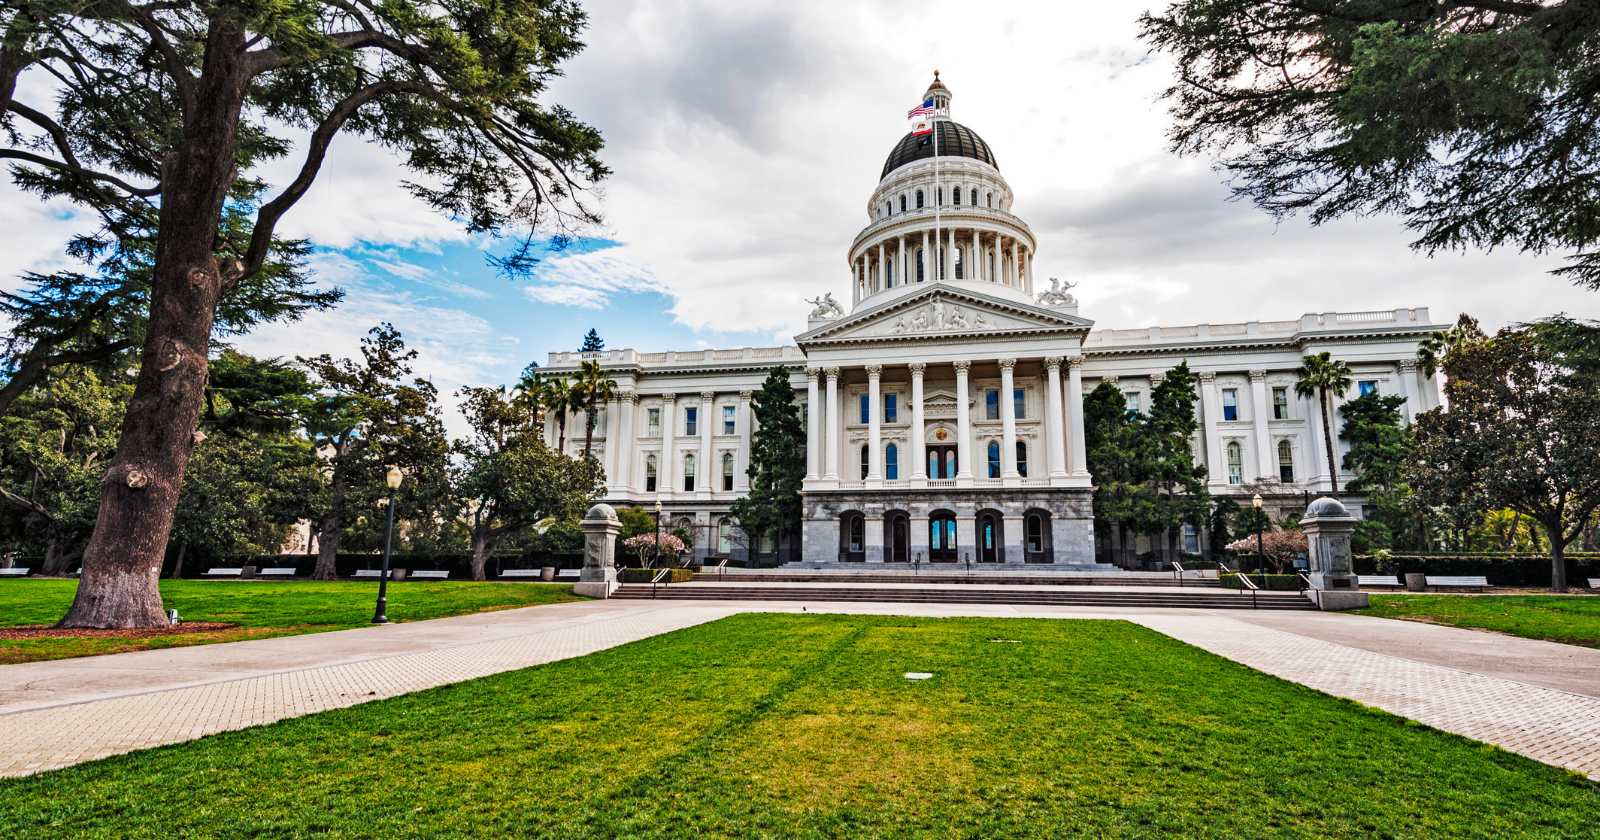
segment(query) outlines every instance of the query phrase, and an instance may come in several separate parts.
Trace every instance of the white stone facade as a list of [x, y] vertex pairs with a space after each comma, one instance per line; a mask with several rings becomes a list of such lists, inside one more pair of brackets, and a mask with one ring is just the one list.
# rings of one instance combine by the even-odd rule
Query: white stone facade
[[[1012, 214], [1012, 194], [985, 144], [965, 127], [952, 123], [938, 134], [969, 155], [930, 156], [909, 137], [896, 148], [868, 205], [869, 221], [846, 254], [853, 305], [848, 313], [830, 298], [816, 300], [809, 327], [792, 346], [680, 352], [551, 353], [546, 372], [573, 373], [584, 359], [598, 360], [617, 383], [618, 396], [597, 419], [594, 448], [608, 475], [607, 502], [651, 507], [660, 500], [670, 522], [691, 527], [699, 558], [748, 555], [725, 512], [747, 490], [751, 427], [750, 396], [776, 364], [789, 368], [808, 433], [802, 559], [809, 564], [901, 562], [1049, 563], [1072, 568], [1095, 567], [1091, 482], [1084, 451], [1082, 397], [1103, 381], [1124, 391], [1130, 410], [1148, 410], [1150, 392], [1166, 371], [1185, 361], [1200, 377], [1200, 430], [1194, 442], [1196, 462], [1207, 466], [1212, 494], [1263, 495], [1286, 509], [1332, 487], [1316, 401], [1295, 395], [1295, 372], [1304, 356], [1325, 351], [1351, 365], [1355, 384], [1334, 406], [1367, 390], [1404, 396], [1407, 418], [1439, 404], [1439, 387], [1414, 364], [1418, 341], [1438, 329], [1425, 308], [1308, 314], [1295, 320], [1098, 330], [1059, 283], [1035, 294], [1032, 267], [1036, 244], [1026, 224]], [[582, 450], [584, 419], [575, 415], [567, 424], [567, 450]], [[942, 104], [938, 121], [948, 123], [949, 93], [937, 79], [927, 95]]]

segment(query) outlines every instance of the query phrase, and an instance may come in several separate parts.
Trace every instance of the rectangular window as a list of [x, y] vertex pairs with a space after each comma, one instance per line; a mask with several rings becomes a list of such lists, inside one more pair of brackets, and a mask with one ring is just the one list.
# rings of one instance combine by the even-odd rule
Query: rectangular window
[[884, 395], [884, 422], [889, 423], [893, 423], [897, 422], [897, 395], [892, 393]]
[[698, 412], [697, 407], [685, 407], [685, 435], [691, 437], [697, 435]]
[[660, 426], [661, 408], [649, 408], [647, 411], [647, 435], [653, 437], [659, 436], [661, 432]]
[[1289, 406], [1286, 386], [1277, 386], [1272, 389], [1273, 409], [1273, 419], [1280, 420], [1285, 420], [1289, 419]]
[[992, 389], [988, 389], [984, 391], [985, 409], [985, 419], [992, 420], [999, 420], [999, 391]]
[[1237, 389], [1230, 388], [1222, 390], [1222, 419], [1225, 421], [1237, 421], [1239, 418], [1238, 405], [1238, 393]]
[[864, 425], [870, 423], [870, 394], [863, 394], [859, 396], [859, 422]]
[[1015, 388], [1013, 392], [1013, 410], [1015, 419], [1025, 419], [1025, 402], [1026, 388]]
[[1126, 412], [1130, 417], [1137, 416], [1141, 411], [1141, 396], [1139, 392], [1129, 392], [1124, 394]]
[[736, 406], [723, 406], [723, 435], [734, 435], [736, 432]]
[[1184, 552], [1190, 554], [1196, 554], [1200, 553], [1199, 539], [1199, 530], [1192, 524], [1186, 524], [1182, 527], [1182, 543]]
[[1378, 389], [1378, 382], [1375, 380], [1363, 380], [1358, 383], [1359, 396], [1368, 396], [1366, 395], [1377, 393]]

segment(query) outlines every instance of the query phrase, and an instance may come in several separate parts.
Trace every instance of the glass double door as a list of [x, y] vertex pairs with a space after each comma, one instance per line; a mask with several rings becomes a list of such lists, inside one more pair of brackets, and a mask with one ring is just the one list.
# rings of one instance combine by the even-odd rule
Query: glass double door
[[956, 445], [932, 445], [927, 447], [927, 475], [929, 479], [955, 479], [958, 470], [957, 449]]
[[957, 556], [956, 521], [953, 515], [946, 513], [932, 515], [929, 520], [929, 562], [956, 562]]

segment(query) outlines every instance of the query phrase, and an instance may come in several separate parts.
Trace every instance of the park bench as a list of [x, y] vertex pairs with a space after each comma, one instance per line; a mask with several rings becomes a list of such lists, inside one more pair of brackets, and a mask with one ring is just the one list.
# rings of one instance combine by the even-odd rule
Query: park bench
[[448, 579], [449, 575], [449, 570], [416, 570], [409, 572], [409, 577], [413, 579]]
[[561, 580], [579, 580], [582, 570], [579, 568], [571, 568], [567, 569], [559, 569], [556, 573], [556, 579]]
[[1600, 578], [1587, 578], [1588, 587], [1593, 590], [1600, 590]]
[[361, 569], [355, 571], [352, 576], [354, 579], [377, 579], [382, 577], [381, 570], [375, 569]]
[[1402, 585], [1397, 576], [1391, 575], [1359, 575], [1357, 578], [1357, 584], [1358, 588], [1365, 587], [1369, 588], [1374, 587], [1390, 587], [1397, 588]]
[[542, 571], [538, 568], [530, 569], [510, 569], [502, 570], [499, 577], [503, 579], [515, 579], [538, 578]]
[[12, 568], [0, 568], [0, 577], [24, 577], [29, 575], [31, 567], [14, 567]]
[[1426, 576], [1425, 581], [1427, 586], [1431, 588], [1452, 589], [1471, 589], [1480, 590], [1490, 587], [1485, 576]]
[[260, 570], [257, 574], [261, 577], [294, 577], [296, 574], [296, 567], [268, 567]]
[[241, 577], [243, 572], [243, 567], [214, 567], [208, 569], [203, 573], [203, 577]]

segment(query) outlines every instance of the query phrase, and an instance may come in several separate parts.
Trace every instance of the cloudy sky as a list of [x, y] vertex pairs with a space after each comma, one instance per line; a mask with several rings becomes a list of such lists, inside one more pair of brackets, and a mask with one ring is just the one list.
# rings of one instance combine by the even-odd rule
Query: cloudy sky
[[[1165, 58], [1148, 55], [1136, 38], [1136, 18], [1148, 2], [1062, 3], [849, 2], [765, 3], [701, 0], [606, 0], [592, 4], [588, 45], [551, 96], [603, 131], [614, 176], [602, 188], [606, 225], [580, 247], [545, 260], [533, 282], [511, 283], [487, 268], [483, 253], [503, 246], [469, 238], [398, 188], [405, 174], [392, 158], [350, 137], [337, 142], [316, 186], [284, 221], [284, 233], [312, 238], [322, 278], [349, 292], [341, 308], [293, 325], [269, 327], [239, 342], [263, 356], [353, 351], [359, 336], [380, 320], [391, 320], [423, 354], [419, 367], [447, 393], [465, 384], [506, 382], [551, 350], [573, 349], [591, 325], [613, 346], [658, 350], [782, 343], [803, 326], [807, 298], [828, 291], [848, 299], [846, 247], [867, 218], [866, 203], [888, 151], [905, 131], [904, 117], [938, 68], [954, 95], [953, 115], [987, 139], [1017, 196], [1016, 209], [1041, 240], [1036, 277], [1076, 280], [1085, 315], [1108, 327], [1296, 317], [1303, 312], [1429, 306], [1438, 322], [1468, 310], [1492, 326], [1557, 312], [1600, 315], [1600, 298], [1543, 273], [1552, 264], [1510, 252], [1423, 257], [1407, 250], [1405, 233], [1392, 218], [1352, 220], [1318, 228], [1274, 220], [1249, 205], [1232, 202], [1207, 160], [1176, 158], [1164, 147], [1169, 118], [1157, 95], [1172, 76]], [[69, 209], [40, 206], [7, 188], [0, 210], [0, 281], [12, 286], [19, 270], [60, 264], [59, 244], [77, 223]], [[298, 164], [296, 158], [267, 173], [282, 183]]]

